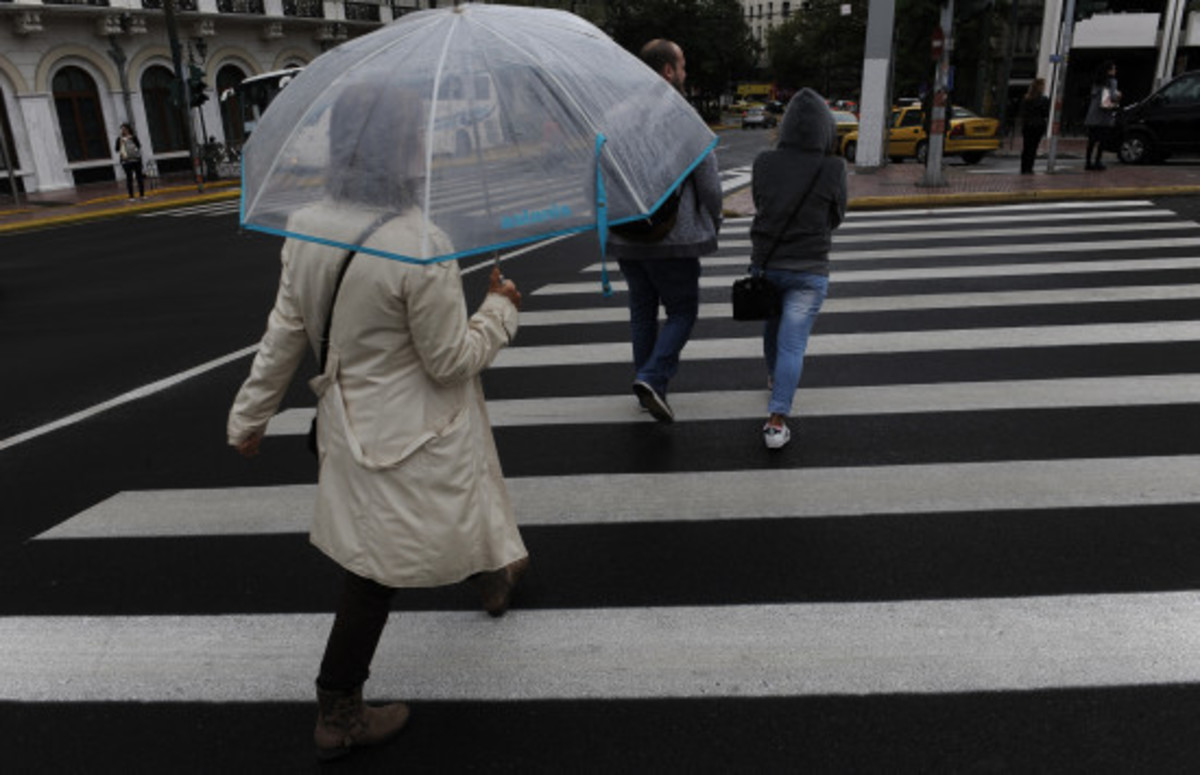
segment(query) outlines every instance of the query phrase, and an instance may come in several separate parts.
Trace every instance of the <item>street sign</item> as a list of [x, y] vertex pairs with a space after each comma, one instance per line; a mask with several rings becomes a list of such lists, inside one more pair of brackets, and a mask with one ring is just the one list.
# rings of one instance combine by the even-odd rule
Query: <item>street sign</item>
[[945, 45], [945, 39], [944, 32], [941, 26], [934, 27], [931, 39], [931, 52], [933, 61], [937, 61], [941, 58]]

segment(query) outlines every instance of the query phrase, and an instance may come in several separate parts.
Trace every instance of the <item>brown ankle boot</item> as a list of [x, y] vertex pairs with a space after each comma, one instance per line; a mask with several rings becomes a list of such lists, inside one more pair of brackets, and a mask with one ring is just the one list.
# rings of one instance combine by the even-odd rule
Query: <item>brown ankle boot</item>
[[513, 589], [530, 564], [528, 557], [524, 557], [496, 570], [477, 574], [474, 578], [480, 592], [482, 605], [489, 615], [496, 617], [503, 616], [510, 606]]
[[350, 753], [357, 747], [372, 745], [384, 742], [397, 734], [405, 725], [409, 716], [409, 709], [404, 703], [395, 703], [377, 707], [371, 707], [363, 704], [361, 687], [352, 691], [334, 691], [324, 690], [317, 686], [319, 713], [314, 735], [318, 759], [324, 761], [338, 758]]

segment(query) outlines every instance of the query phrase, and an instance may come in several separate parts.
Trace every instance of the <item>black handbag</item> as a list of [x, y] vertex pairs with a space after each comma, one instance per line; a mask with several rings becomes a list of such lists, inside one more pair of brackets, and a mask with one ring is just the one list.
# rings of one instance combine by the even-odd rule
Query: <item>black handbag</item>
[[732, 288], [733, 319], [740, 321], [765, 320], [780, 314], [782, 303], [781, 295], [777, 287], [764, 276], [758, 275], [749, 275], [734, 282]]
[[[782, 293], [763, 273], [752, 273], [733, 282], [731, 296], [734, 319], [738, 321], [766, 320], [781, 314], [782, 306]], [[813, 190], [823, 171], [823, 159], [822, 164], [818, 169], [807, 189], [797, 202], [788, 219], [777, 235], [760, 268], [765, 272], [766, 266], [779, 244], [786, 229]]]
[[[318, 375], [324, 372], [328, 355], [329, 343], [333, 314], [342, 282], [351, 261], [358, 251], [349, 251], [341, 264], [335, 283], [320, 342], [320, 351], [318, 359]], [[313, 455], [318, 455], [317, 430], [317, 418], [314, 413], [307, 436], [306, 444], [309, 450]], [[362, 244], [390, 216], [381, 214], [363, 233], [358, 240], [358, 244]]]

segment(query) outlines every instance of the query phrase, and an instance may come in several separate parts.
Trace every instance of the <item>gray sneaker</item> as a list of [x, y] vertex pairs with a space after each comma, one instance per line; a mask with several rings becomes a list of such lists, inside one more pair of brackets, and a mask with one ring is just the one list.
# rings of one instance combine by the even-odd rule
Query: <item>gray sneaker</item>
[[671, 423], [674, 419], [673, 411], [664, 398], [649, 384], [641, 380], [635, 380], [632, 386], [633, 391], [637, 396], [641, 404], [658, 422]]

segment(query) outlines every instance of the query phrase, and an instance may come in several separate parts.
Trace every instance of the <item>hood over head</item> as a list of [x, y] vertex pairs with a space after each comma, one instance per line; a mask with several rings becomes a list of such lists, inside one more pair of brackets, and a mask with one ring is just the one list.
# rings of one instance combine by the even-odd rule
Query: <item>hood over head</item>
[[789, 102], [780, 127], [779, 146], [785, 148], [822, 153], [832, 153], [837, 132], [836, 122], [824, 98], [811, 88], [805, 87], [795, 94]]

